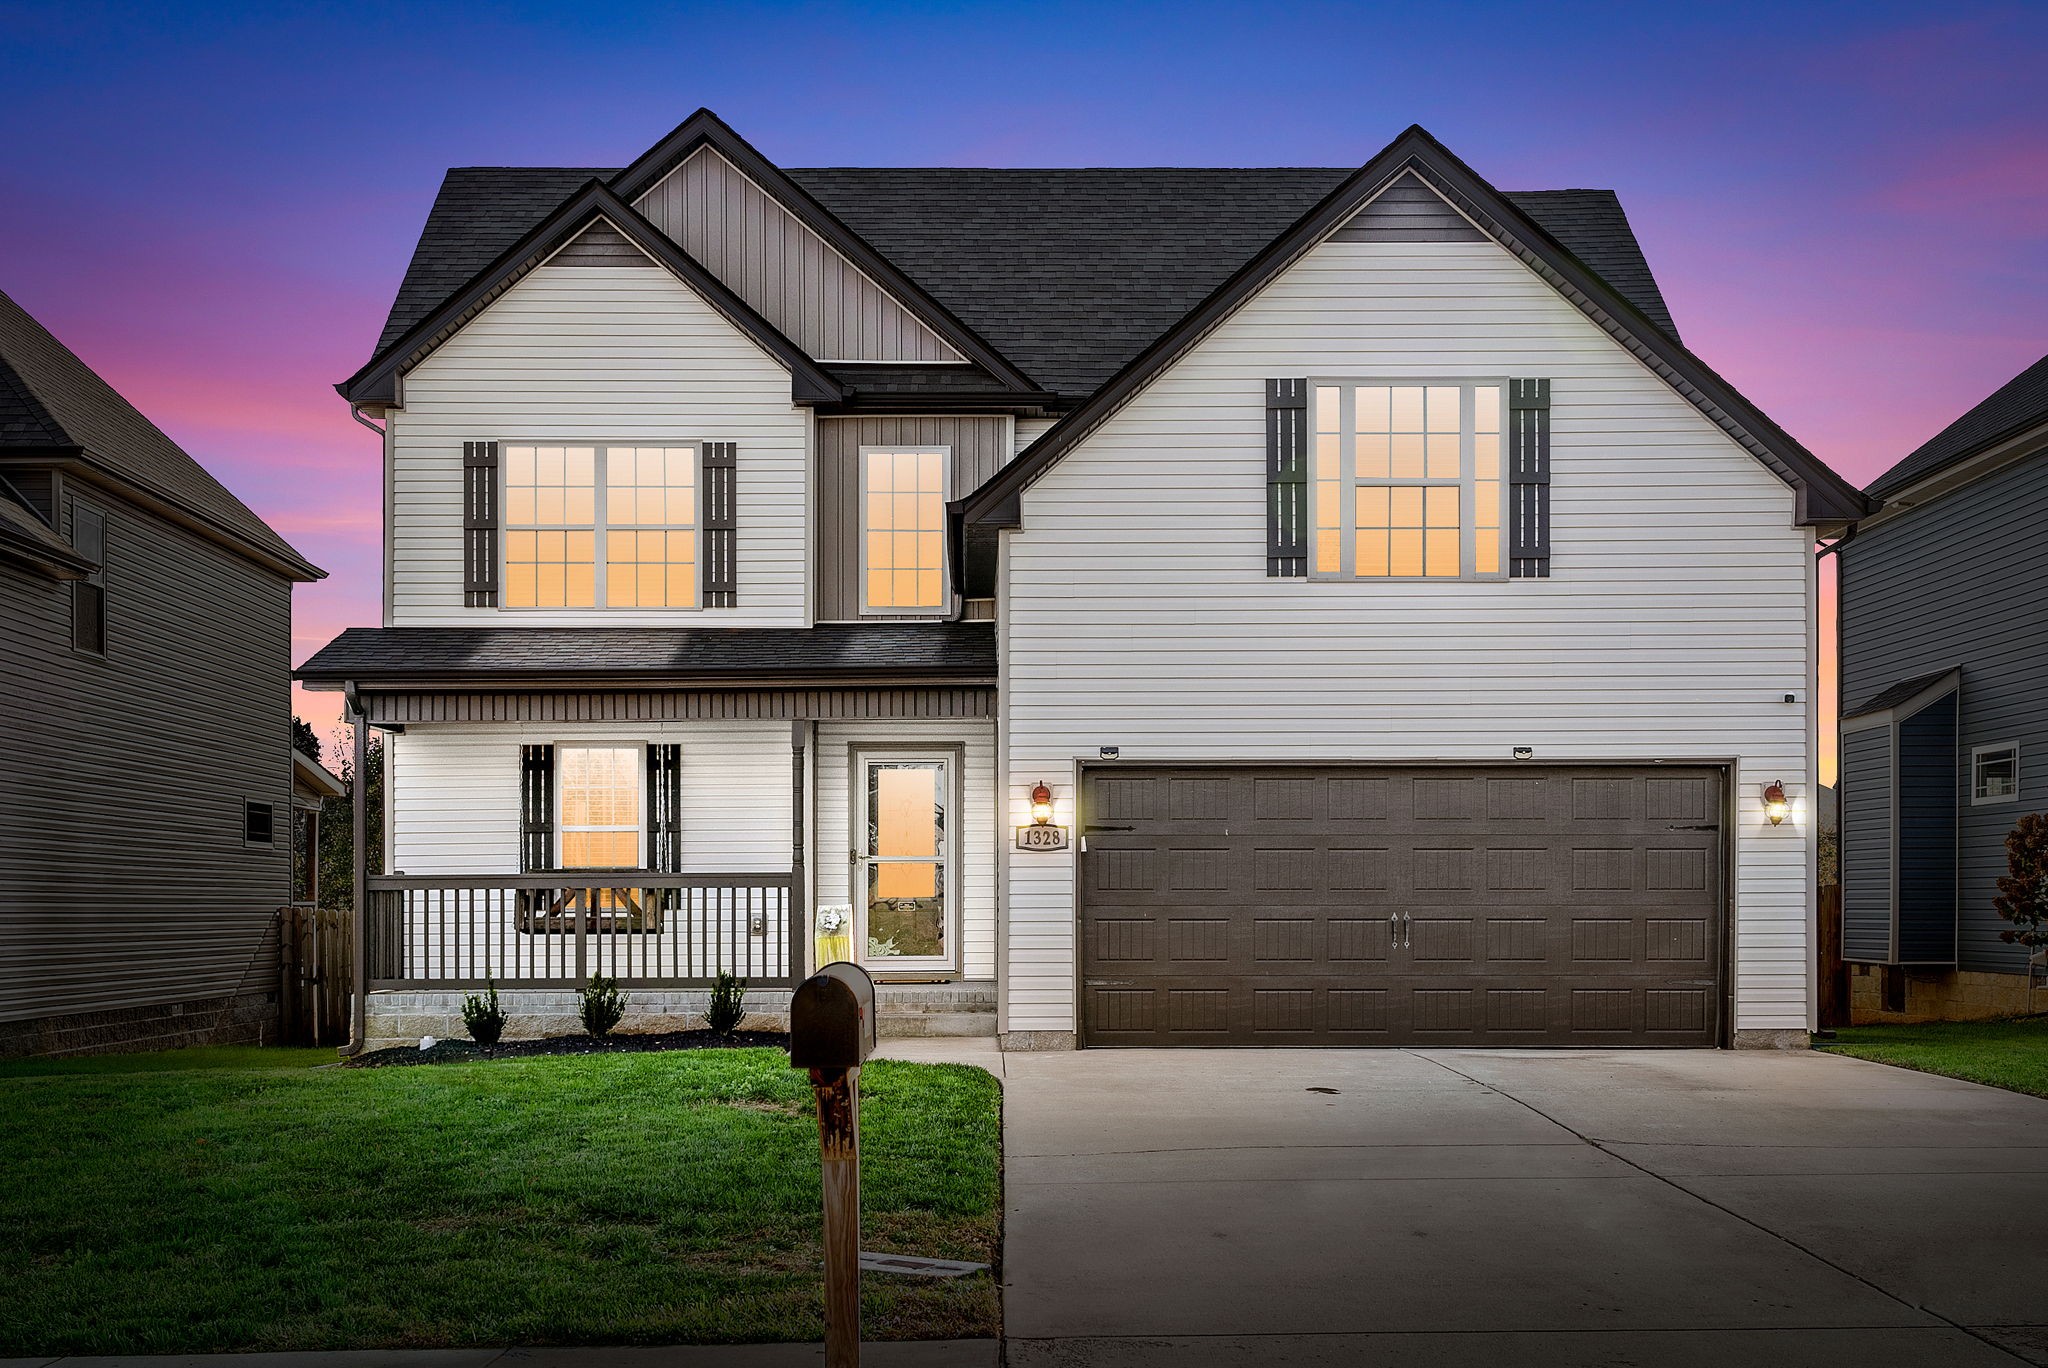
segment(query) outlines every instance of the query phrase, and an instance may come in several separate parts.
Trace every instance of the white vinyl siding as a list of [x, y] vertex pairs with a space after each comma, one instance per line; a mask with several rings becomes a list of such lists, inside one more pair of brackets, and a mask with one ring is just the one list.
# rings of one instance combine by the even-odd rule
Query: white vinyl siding
[[570, 723], [414, 725], [393, 749], [390, 845], [394, 872], [416, 875], [507, 874], [519, 871], [520, 748], [524, 744], [643, 746], [652, 741], [681, 746], [681, 836], [683, 873], [777, 873], [791, 869], [791, 757], [789, 724], [784, 721], [723, 721], [682, 723]]
[[[1125, 760], [1507, 760], [1515, 746], [1532, 746], [1537, 763], [1603, 759], [1732, 761], [1736, 813], [1733, 926], [1737, 1029], [1800, 1029], [1809, 1025], [1812, 838], [1802, 817], [1773, 829], [1761, 816], [1760, 786], [1783, 778], [1798, 814], [1812, 811], [1811, 536], [1793, 525], [1793, 492], [1519, 262], [1491, 243], [1329, 242], [1311, 252], [1123, 408], [1023, 495], [1023, 528], [1004, 533], [1005, 762], [1000, 791], [1015, 795], [1043, 776], [1069, 811], [1077, 762], [1115, 744]], [[1408, 379], [1514, 376], [1552, 379], [1552, 578], [1517, 581], [1310, 581], [1266, 577], [1264, 381], [1326, 375]], [[1008, 852], [1004, 1031], [1075, 1029], [1074, 855]]]
[[[800, 626], [809, 623], [805, 534], [809, 416], [792, 405], [790, 373], [667, 271], [639, 266], [542, 264], [462, 328], [403, 378], [404, 408], [390, 415], [390, 625], [639, 625]], [[483, 440], [663, 446], [729, 440], [737, 445], [737, 606], [729, 609], [493, 609], [463, 607], [462, 443]]]
[[961, 977], [986, 981], [995, 977], [995, 833], [1002, 830], [994, 790], [994, 729], [989, 721], [930, 721], [821, 722], [817, 729], [815, 766], [816, 820], [815, 906], [850, 904], [849, 877], [854, 842], [850, 828], [849, 746], [878, 751], [909, 751], [921, 746], [962, 746], [961, 784], [962, 802], [955, 855], [960, 864], [958, 926], [961, 945]]

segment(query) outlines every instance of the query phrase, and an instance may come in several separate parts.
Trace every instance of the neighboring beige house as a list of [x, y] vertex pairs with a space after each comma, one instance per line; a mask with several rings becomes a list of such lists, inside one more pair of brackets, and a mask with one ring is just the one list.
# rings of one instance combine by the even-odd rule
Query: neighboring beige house
[[1617, 200], [1609, 191], [1498, 192], [1418, 128], [1359, 169], [783, 170], [702, 111], [623, 170], [468, 168], [449, 173], [372, 359], [340, 392], [386, 434], [386, 624], [344, 633], [299, 672], [386, 733], [391, 811], [364, 924], [370, 1038], [449, 1032], [460, 991], [491, 977], [527, 1031], [566, 1021], [574, 985], [597, 971], [628, 981], [643, 1025], [691, 1013], [719, 967], [748, 976], [768, 1013], [819, 957], [853, 953], [883, 982], [884, 1030], [999, 1033], [1005, 1045], [1741, 1044], [1804, 1041], [1811, 1002], [1814, 541], [1861, 516], [1865, 501], [1684, 349]]

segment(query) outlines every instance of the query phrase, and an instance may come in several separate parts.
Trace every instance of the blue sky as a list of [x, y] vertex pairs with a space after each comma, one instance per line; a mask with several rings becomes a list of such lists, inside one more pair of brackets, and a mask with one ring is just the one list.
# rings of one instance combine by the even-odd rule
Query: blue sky
[[0, 283], [335, 576], [299, 597], [299, 651], [377, 613], [377, 446], [330, 390], [367, 355], [444, 168], [480, 164], [620, 165], [703, 104], [784, 165], [1354, 165], [1419, 121], [1502, 189], [1603, 186], [1619, 190], [1689, 344], [1829, 462], [1865, 482], [2048, 348], [2048, 6], [2014, 4], [1526, 5], [1475, 2], [1420, 5], [113, 5], [0, 5]]

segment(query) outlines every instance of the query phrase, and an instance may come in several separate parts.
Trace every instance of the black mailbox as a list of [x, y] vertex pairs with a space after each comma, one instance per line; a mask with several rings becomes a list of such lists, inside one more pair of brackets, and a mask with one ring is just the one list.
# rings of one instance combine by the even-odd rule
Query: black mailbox
[[837, 962], [823, 966], [816, 974], [799, 985], [792, 996], [790, 1012], [790, 1062], [793, 1068], [850, 1069], [859, 1067], [874, 1047], [876, 1038], [874, 988], [867, 971], [851, 963]]

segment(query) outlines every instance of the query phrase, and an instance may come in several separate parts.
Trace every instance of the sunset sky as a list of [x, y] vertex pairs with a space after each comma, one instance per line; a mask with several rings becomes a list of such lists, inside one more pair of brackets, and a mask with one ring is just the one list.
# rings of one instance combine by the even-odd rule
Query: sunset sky
[[[1837, 469], [1863, 484], [2048, 349], [2048, 6], [2036, 4], [1054, 5], [106, 5], [0, 5], [0, 284], [332, 576], [297, 593], [295, 651], [302, 657], [343, 627], [379, 619], [379, 447], [331, 388], [366, 359], [444, 169], [455, 164], [622, 165], [696, 107], [707, 104], [783, 165], [1354, 165], [1420, 121], [1502, 189], [1596, 186], [1618, 189], [1690, 346]], [[331, 694], [299, 700], [323, 732], [337, 709]]]

